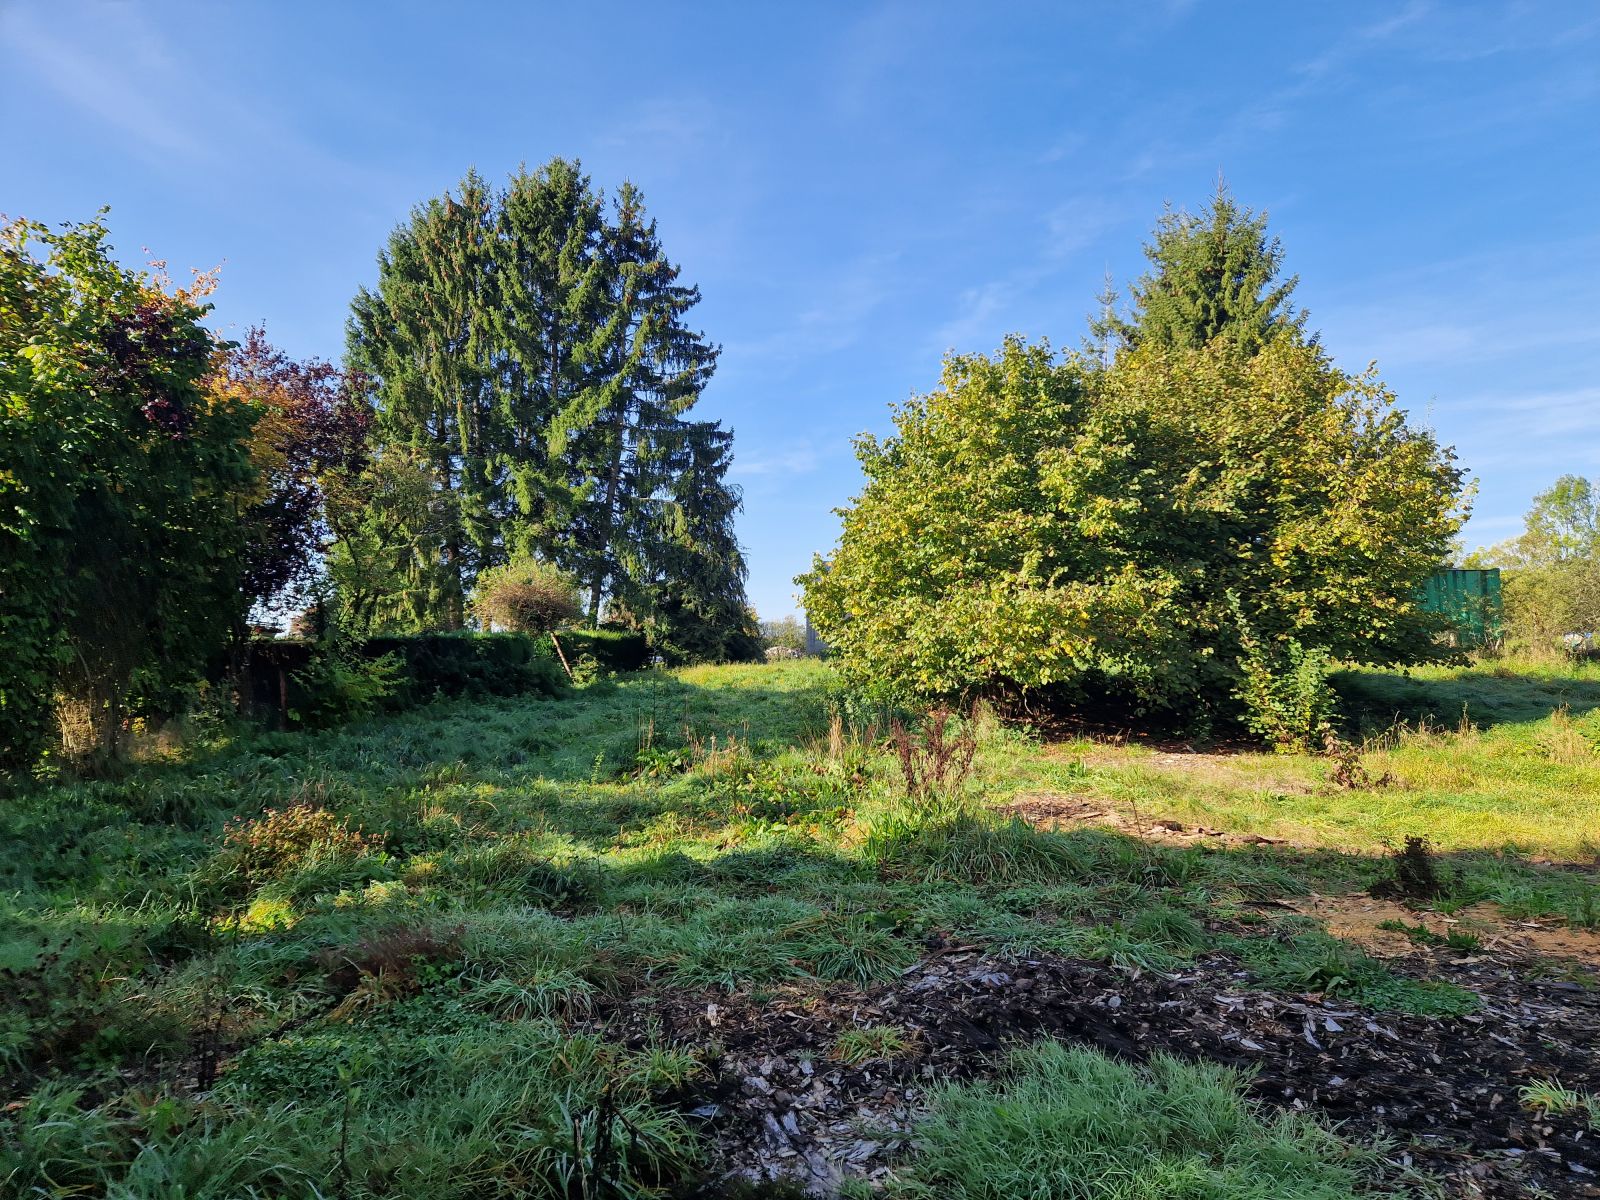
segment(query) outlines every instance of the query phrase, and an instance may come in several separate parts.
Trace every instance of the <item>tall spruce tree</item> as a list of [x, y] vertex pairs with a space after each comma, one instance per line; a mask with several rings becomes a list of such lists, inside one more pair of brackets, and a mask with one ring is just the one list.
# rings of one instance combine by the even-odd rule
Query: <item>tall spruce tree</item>
[[493, 254], [498, 282], [496, 306], [488, 313], [503, 360], [499, 376], [498, 407], [508, 432], [505, 465], [515, 508], [503, 532], [510, 554], [570, 559], [571, 528], [586, 490], [585, 480], [571, 469], [571, 443], [592, 425], [614, 388], [605, 357], [613, 305], [604, 250], [603, 202], [577, 163], [557, 158], [535, 171], [518, 170], [501, 199]]
[[732, 526], [741, 505], [738, 489], [725, 481], [732, 459], [732, 435], [713, 422], [679, 421], [657, 435], [657, 451], [668, 466], [666, 491], [651, 512], [654, 527], [641, 543], [645, 553], [626, 594], [630, 609], [643, 614], [653, 643], [668, 661], [741, 661], [760, 657], [761, 639], [744, 592], [746, 565]]
[[498, 304], [490, 250], [494, 235], [495, 199], [481, 177], [470, 171], [454, 193], [414, 208], [409, 222], [395, 230], [380, 257], [377, 290], [359, 290], [348, 326], [349, 364], [370, 379], [375, 389], [377, 438], [384, 447], [407, 453], [426, 464], [435, 490], [450, 500], [444, 520], [405, 524], [399, 533], [407, 539], [404, 605], [412, 627], [458, 629], [464, 624], [466, 592], [477, 572], [498, 559], [499, 524], [507, 511], [502, 463], [505, 428], [497, 409], [494, 331], [488, 318]]
[[1132, 313], [1126, 318], [1114, 312], [1110, 295], [1101, 297], [1102, 313], [1090, 320], [1090, 346], [1103, 357], [1114, 346], [1162, 345], [1186, 349], [1202, 348], [1219, 337], [1245, 354], [1254, 354], [1279, 336], [1302, 336], [1307, 314], [1296, 311], [1289, 301], [1299, 277], [1279, 278], [1284, 255], [1278, 239], [1267, 234], [1267, 216], [1240, 206], [1222, 182], [1205, 211], [1199, 214], [1168, 210], [1159, 220], [1152, 240], [1144, 249], [1153, 268], [1132, 285]]
[[570, 444], [573, 478], [583, 480], [588, 490], [574, 526], [573, 566], [587, 585], [588, 616], [595, 622], [607, 590], [628, 591], [627, 574], [649, 540], [663, 536], [658, 510], [684, 466], [674, 453], [687, 434], [681, 417], [698, 399], [714, 368], [720, 349], [686, 326], [684, 316], [700, 301], [699, 289], [679, 283], [680, 269], [666, 258], [653, 220], [647, 219], [639, 190], [626, 182], [619, 190], [603, 245], [610, 304], [604, 359], [607, 386], [602, 404]]
[[514, 554], [550, 560], [583, 581], [589, 621], [609, 610], [642, 623], [673, 659], [747, 657], [755, 652], [744, 601], [744, 561], [732, 533], [739, 492], [726, 482], [732, 437], [715, 423], [687, 419], [714, 369], [719, 350], [685, 321], [700, 296], [668, 258], [636, 187], [624, 184], [609, 211], [577, 163], [556, 159], [533, 172], [519, 171], [497, 195], [471, 173], [455, 195], [421, 205], [389, 241], [376, 290], [357, 294], [350, 326], [350, 362], [372, 378], [382, 449], [425, 460], [442, 503], [386, 524], [408, 530], [407, 610], [415, 627], [459, 627], [476, 573]]

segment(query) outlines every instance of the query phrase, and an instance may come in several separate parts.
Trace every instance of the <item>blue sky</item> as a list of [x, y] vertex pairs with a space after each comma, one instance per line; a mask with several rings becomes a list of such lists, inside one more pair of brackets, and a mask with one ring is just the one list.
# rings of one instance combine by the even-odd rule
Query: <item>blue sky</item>
[[117, 248], [132, 261], [145, 246], [176, 269], [222, 265], [216, 320], [231, 332], [264, 320], [270, 337], [295, 355], [339, 356], [348, 299], [373, 277], [376, 249], [414, 202], [448, 188], [472, 165], [492, 178], [556, 155], [580, 157], [598, 185], [640, 184], [670, 252], [705, 292], [698, 322], [725, 353], [701, 409], [734, 428], [752, 599], [765, 617], [793, 610], [792, 576], [835, 539], [835, 508], [859, 487], [851, 436], [888, 428], [888, 405], [933, 385], [944, 350], [991, 351], [1009, 330], [1074, 346], [1107, 271], [1123, 282], [1141, 270], [1140, 245], [1164, 204], [1201, 205], [1222, 172], [1242, 202], [1268, 210], [1324, 345], [1349, 367], [1374, 360], [1406, 406], [1456, 448], [1480, 486], [1469, 546], [1514, 534], [1531, 495], [1563, 472], [1600, 473], [1600, 7], [1593, 3], [1233, 3], [788, 5], [697, 3], [579, 5], [0, 0], [0, 110], [9, 138], [0, 173], [0, 212], [50, 221], [85, 218], [107, 203]]

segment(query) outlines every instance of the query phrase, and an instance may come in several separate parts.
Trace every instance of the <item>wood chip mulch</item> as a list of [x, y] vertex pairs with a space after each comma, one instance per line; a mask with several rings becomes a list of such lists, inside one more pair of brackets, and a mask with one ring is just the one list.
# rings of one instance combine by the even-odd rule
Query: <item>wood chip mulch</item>
[[[808, 1194], [831, 1195], [845, 1178], [881, 1178], [902, 1154], [928, 1084], [989, 1073], [1007, 1043], [1050, 1035], [1137, 1062], [1158, 1051], [1252, 1069], [1251, 1094], [1269, 1104], [1319, 1114], [1354, 1140], [1386, 1142], [1384, 1184], [1404, 1191], [1409, 1171], [1437, 1176], [1451, 1197], [1600, 1197], [1600, 1134], [1581, 1116], [1543, 1116], [1521, 1107], [1518, 1088], [1549, 1077], [1581, 1092], [1600, 1092], [1600, 990], [1533, 970], [1530, 960], [1475, 961], [1454, 973], [1484, 1001], [1479, 1012], [1452, 1019], [1369, 1012], [1325, 997], [1276, 994], [1252, 988], [1234, 961], [1217, 955], [1176, 974], [1127, 971], [1064, 957], [1005, 959], [946, 944], [890, 984], [867, 989], [788, 990], [761, 1004], [742, 994], [657, 994], [618, 1005], [598, 1017], [609, 1036], [640, 1045], [655, 1037], [713, 1049], [711, 1082], [683, 1105], [709, 1136], [724, 1178], [793, 1182]], [[894, 1025], [908, 1042], [894, 1058], [849, 1065], [832, 1056], [838, 1034], [848, 1028]], [[1450, 978], [1451, 969], [1434, 964], [1429, 974]]]

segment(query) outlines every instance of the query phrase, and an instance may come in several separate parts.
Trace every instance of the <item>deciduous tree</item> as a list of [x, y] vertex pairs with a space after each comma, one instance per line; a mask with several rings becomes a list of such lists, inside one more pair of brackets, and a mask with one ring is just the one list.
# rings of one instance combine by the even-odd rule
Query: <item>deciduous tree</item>
[[360, 397], [362, 385], [331, 364], [316, 360], [298, 363], [270, 344], [262, 328], [251, 328], [241, 344], [220, 349], [208, 387], [223, 399], [248, 404], [260, 414], [248, 445], [257, 476], [249, 493], [241, 497], [240, 519], [246, 531], [238, 617], [240, 628], [253, 611], [279, 611], [304, 602], [308, 586], [316, 579], [329, 541], [328, 491], [342, 487], [366, 468], [372, 410]]
[[1467, 557], [1468, 566], [1498, 566], [1505, 570], [1503, 589], [1508, 631], [1513, 640], [1542, 653], [1566, 648], [1568, 642], [1579, 638], [1587, 645], [1600, 630], [1600, 489], [1582, 475], [1564, 474], [1551, 487], [1535, 496], [1519, 536]]
[[1419, 607], [1419, 585], [1441, 560], [1461, 522], [1460, 473], [1428, 432], [1410, 427], [1378, 379], [1339, 372], [1313, 345], [1281, 337], [1247, 358], [1220, 341], [1198, 350], [1143, 345], [1102, 370], [1011, 338], [997, 357], [958, 356], [947, 361], [940, 388], [897, 410], [895, 436], [857, 443], [868, 486], [847, 510], [839, 548], [803, 580], [809, 617], [851, 672], [929, 696], [988, 689], [1035, 691], [1069, 701], [1108, 700], [1137, 709], [1226, 712], [1240, 688], [1241, 636], [1368, 663], [1418, 662], [1434, 655], [1435, 621]]
[[98, 220], [53, 231], [35, 223], [15, 220], [0, 235], [0, 575], [0, 757], [12, 768], [32, 761], [46, 744], [54, 698], [64, 696], [75, 743], [107, 755], [115, 753], [124, 714], [139, 701], [160, 703], [198, 676], [207, 657], [225, 643], [237, 600], [245, 545], [236, 502], [255, 479], [246, 444], [260, 411], [247, 400], [209, 393], [201, 384], [212, 364], [214, 341], [203, 325], [205, 281], [191, 289], [173, 288], [164, 278], [126, 269], [112, 259], [105, 226]]

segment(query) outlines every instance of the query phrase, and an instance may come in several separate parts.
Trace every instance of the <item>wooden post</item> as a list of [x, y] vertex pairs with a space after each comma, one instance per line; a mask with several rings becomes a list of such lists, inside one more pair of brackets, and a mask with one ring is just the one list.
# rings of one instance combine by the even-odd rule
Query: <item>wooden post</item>
[[570, 666], [567, 661], [553, 629], [549, 634], [559, 659], [570, 682], [575, 682], [574, 676]]

